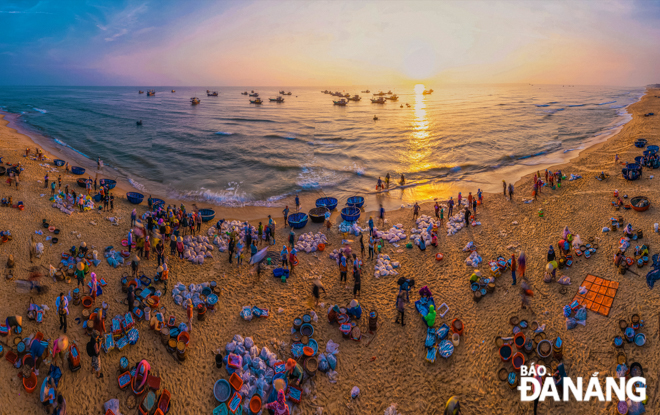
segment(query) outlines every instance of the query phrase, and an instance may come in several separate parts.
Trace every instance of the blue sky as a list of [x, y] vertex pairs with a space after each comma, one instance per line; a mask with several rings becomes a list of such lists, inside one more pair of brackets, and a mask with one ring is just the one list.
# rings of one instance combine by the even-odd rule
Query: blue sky
[[643, 85], [660, 81], [660, 1], [413, 1], [274, 1], [127, 1], [3, 0], [0, 4], [0, 85], [274, 85], [309, 85], [322, 86], [403, 82], [469, 83], [520, 82], [570, 84]]

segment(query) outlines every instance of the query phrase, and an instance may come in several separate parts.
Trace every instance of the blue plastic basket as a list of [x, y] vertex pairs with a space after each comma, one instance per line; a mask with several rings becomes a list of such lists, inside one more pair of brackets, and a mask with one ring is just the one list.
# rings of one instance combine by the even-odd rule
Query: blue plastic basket
[[56, 159], [55, 158], [54, 163], [56, 166], [61, 167], [65, 165], [65, 161], [60, 159]]
[[202, 219], [203, 222], [207, 222], [213, 220], [215, 217], [215, 211], [211, 209], [201, 209], [200, 208], [199, 213], [201, 215]]
[[365, 201], [364, 197], [360, 196], [351, 196], [353, 197], [349, 197], [346, 203], [349, 206], [359, 208], [363, 207]]

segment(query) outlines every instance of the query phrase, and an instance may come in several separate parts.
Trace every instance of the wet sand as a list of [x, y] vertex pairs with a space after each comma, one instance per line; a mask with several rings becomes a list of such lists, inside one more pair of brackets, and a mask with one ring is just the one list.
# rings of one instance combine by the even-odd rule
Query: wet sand
[[[127, 356], [131, 365], [145, 358], [162, 380], [162, 387], [171, 391], [173, 414], [210, 413], [217, 404], [211, 390], [216, 379], [228, 377], [225, 369], [215, 369], [213, 355], [237, 334], [252, 337], [260, 348], [276, 340], [291, 343], [290, 328], [295, 317], [307, 313], [312, 277], [320, 276], [328, 293], [322, 296], [314, 336], [323, 350], [328, 340], [339, 343], [336, 385], [321, 373], [304, 386], [310, 391], [292, 413], [323, 414], [378, 414], [394, 403], [403, 414], [441, 414], [446, 400], [457, 394], [465, 413], [532, 413], [532, 403], [521, 403], [518, 394], [496, 378], [497, 369], [511, 366], [500, 361], [494, 337], [511, 335], [510, 316], [545, 324], [547, 337], [564, 339], [563, 361], [570, 377], [589, 377], [596, 371], [600, 379], [614, 375], [616, 351], [610, 343], [619, 332], [618, 321], [640, 313], [648, 340], [645, 347], [624, 346], [629, 362], [637, 361], [646, 369], [650, 413], [659, 409], [657, 367], [660, 362], [658, 309], [659, 289], [648, 290], [644, 276], [651, 268], [633, 269], [639, 275], [619, 275], [611, 262], [622, 232], [601, 233], [612, 216], [620, 216], [645, 232], [642, 242], [650, 246], [652, 255], [660, 240], [653, 230], [660, 191], [651, 176], [656, 172], [645, 169], [642, 180], [625, 182], [614, 162], [614, 154], [629, 162], [642, 151], [632, 145], [636, 138], [647, 138], [650, 144], [660, 144], [660, 116], [644, 117], [645, 112], [660, 114], [659, 90], [651, 90], [628, 110], [634, 118], [607, 141], [584, 150], [576, 158], [559, 167], [565, 175], [578, 174], [583, 179], [562, 182], [560, 190], [544, 189], [537, 202], [522, 204], [522, 198], [531, 198], [531, 174], [518, 181], [512, 203], [499, 194], [486, 194], [477, 216], [482, 226], [469, 227], [450, 237], [440, 231], [438, 248], [429, 247], [424, 253], [385, 243], [384, 252], [401, 263], [400, 274], [430, 288], [438, 305], [446, 302], [450, 309], [444, 318], [437, 317], [435, 327], [459, 317], [466, 327], [455, 353], [447, 361], [440, 357], [432, 364], [424, 361], [426, 326], [414, 309], [413, 302], [420, 297], [415, 291], [406, 310], [406, 327], [395, 324], [394, 300], [397, 293], [396, 277], [373, 278], [373, 261], [365, 260], [360, 301], [365, 312], [378, 310], [380, 326], [375, 336], [367, 333], [368, 320], [364, 314], [359, 324], [364, 334], [360, 343], [343, 339], [336, 325], [329, 325], [325, 316], [329, 304], [347, 305], [353, 297], [351, 276], [348, 285], [340, 283], [337, 266], [326, 254], [299, 253], [300, 264], [285, 285], [273, 277], [268, 267], [258, 279], [249, 266], [228, 265], [227, 254], [214, 253], [214, 258], [200, 266], [170, 258], [170, 289], [178, 280], [186, 285], [216, 280], [223, 289], [219, 306], [202, 322], [194, 321], [191, 347], [184, 363], [167, 353], [158, 336], [145, 322], [138, 323], [141, 338], [136, 345], [100, 356], [105, 379], [94, 380], [84, 348], [88, 338], [74, 319], [81, 316], [82, 307], [70, 305], [68, 336], [82, 347], [82, 370], [72, 373], [65, 367], [61, 388], [72, 414], [98, 413], [107, 399], [118, 398], [125, 414], [130, 391], [120, 391], [116, 380], [120, 356]], [[44, 218], [62, 230], [57, 246], [35, 234], [35, 239], [44, 243], [45, 251], [37, 265], [57, 264], [63, 251], [83, 241], [101, 252], [108, 245], [118, 246], [127, 233], [132, 208], [122, 195], [131, 189], [119, 185], [115, 192], [115, 215], [121, 218], [119, 227], [104, 219], [110, 214], [90, 212], [68, 216], [52, 208], [41, 182], [47, 169], [23, 157], [25, 147], [35, 148], [29, 138], [5, 126], [0, 127], [0, 155], [5, 163], [21, 162], [25, 167], [18, 190], [2, 181], [0, 195], [25, 202], [25, 211], [0, 207], [0, 229], [10, 229], [14, 239], [0, 246], [0, 261], [4, 264], [10, 253], [16, 258], [16, 278], [27, 278], [29, 240]], [[530, 310], [520, 310], [520, 285], [512, 287], [509, 271], [496, 281], [496, 290], [477, 303], [473, 301], [468, 281], [472, 269], [465, 264], [464, 245], [473, 240], [485, 262], [524, 249], [528, 258], [527, 272], [534, 295]], [[620, 286], [608, 318], [589, 311], [586, 326], [567, 331], [561, 308], [570, 302], [587, 273], [619, 282]], [[50, 308], [42, 325], [26, 319], [29, 295], [16, 293], [14, 283], [5, 281], [0, 289], [2, 317], [17, 314], [23, 316], [25, 335], [40, 331], [50, 340], [59, 336], [55, 296], [76, 286], [43, 278], [49, 294], [31, 297]], [[548, 246], [556, 244], [565, 225], [585, 241], [592, 236], [600, 247], [591, 259], [578, 258], [572, 267], [559, 271], [573, 280], [563, 295], [560, 284], [542, 282]], [[1, 413], [38, 413], [42, 411], [37, 392], [27, 395], [15, 370], [4, 359]], [[111, 268], [105, 260], [93, 271], [110, 283], [96, 303], [107, 301], [109, 316], [127, 312], [119, 278], [128, 268]], [[270, 255], [276, 257], [289, 231], [282, 228], [280, 209], [250, 209], [216, 209], [219, 217], [230, 219], [263, 218], [270, 212], [278, 220], [277, 242]], [[539, 414], [605, 413], [614, 411], [614, 403], [544, 403], [540, 405]], [[646, 195], [653, 205], [647, 212], [616, 211], [610, 206], [614, 189], [629, 196]], [[245, 322], [238, 314], [245, 304], [270, 308], [273, 317]], [[389, 225], [402, 223], [408, 235], [414, 224], [410, 208], [386, 212]], [[185, 320], [185, 310], [175, 305], [169, 291], [162, 300], [168, 312], [175, 314], [178, 322]], [[334, 226], [328, 233], [329, 249], [340, 248], [342, 236]], [[154, 275], [157, 262], [153, 258], [141, 264], [149, 278]], [[79, 191], [74, 177], [59, 169], [64, 183]], [[362, 227], [378, 206], [368, 205], [360, 220]], [[354, 401], [350, 396], [351, 387], [358, 386], [362, 394]], [[433, 215], [433, 204], [423, 204], [421, 214]], [[303, 231], [320, 231], [320, 225], [309, 223]], [[611, 176], [602, 182], [593, 178], [602, 171]], [[289, 358], [289, 349], [276, 352], [281, 359]], [[140, 215], [146, 211], [145, 201], [137, 208]], [[1, 340], [13, 345], [14, 334]], [[489, 268], [483, 263], [479, 268], [487, 276]], [[437, 251], [444, 255], [443, 261], [435, 261]], [[538, 217], [537, 210], [544, 209], [544, 218]], [[39, 387], [46, 371], [42, 366]], [[351, 248], [360, 251], [356, 239]]]

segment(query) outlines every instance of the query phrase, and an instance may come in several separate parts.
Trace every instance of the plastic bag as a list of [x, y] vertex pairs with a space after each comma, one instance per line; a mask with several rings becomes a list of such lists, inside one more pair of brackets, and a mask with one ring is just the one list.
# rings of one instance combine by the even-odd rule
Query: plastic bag
[[[240, 335], [236, 334], [233, 338], [233, 341], [239, 344], [245, 343], [244, 342], [244, 338]], [[191, 286], [194, 286], [194, 284], [191, 284]]]
[[571, 284], [570, 277], [563, 275], [557, 282], [560, 284], [565, 285], [569, 285]]
[[332, 371], [328, 372], [328, 375], [330, 383], [336, 383], [338, 380], [338, 373], [335, 371]]
[[253, 359], [258, 357], [259, 355], [259, 350], [257, 346], [255, 345], [254, 345], [250, 347], [250, 355]]
[[336, 369], [337, 361], [334, 355], [333, 354], [329, 354], [327, 358], [328, 363], [333, 371]]
[[236, 349], [236, 343], [233, 341], [232, 341], [228, 343], [227, 344], [225, 349], [227, 353], [233, 353]]
[[260, 356], [262, 360], [268, 360], [269, 356], [271, 353], [267, 346], [264, 346], [261, 351]]
[[587, 316], [587, 312], [586, 307], [583, 306], [576, 312], [575, 319], [579, 321], [583, 321], [586, 320]]
[[567, 318], [566, 321], [566, 326], [567, 330], [570, 330], [576, 327], [577, 323], [575, 319], [573, 318]]
[[252, 338], [250, 337], [246, 337], [244, 341], [244, 347], [245, 345], [246, 349], [250, 349], [254, 346], [254, 342]]
[[339, 351], [339, 345], [330, 339], [327, 343], [326, 346], [326, 352], [333, 355], [337, 354]]
[[354, 386], [351, 390], [351, 397], [354, 399], [358, 397], [360, 393], [360, 389], [356, 386]]
[[119, 400], [117, 399], [111, 399], [105, 403], [104, 406], [104, 412], [106, 412], [110, 410], [116, 415], [121, 415], [121, 414], [119, 410]]

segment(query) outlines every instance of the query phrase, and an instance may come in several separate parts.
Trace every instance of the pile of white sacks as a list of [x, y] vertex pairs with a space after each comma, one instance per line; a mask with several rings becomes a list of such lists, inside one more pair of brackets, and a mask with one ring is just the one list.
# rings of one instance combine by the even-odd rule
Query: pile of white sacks
[[357, 222], [352, 222], [344, 221], [338, 225], [339, 231], [342, 233], [348, 233], [352, 234], [356, 236], [360, 235], [363, 232], [368, 231], [368, 228], [362, 228], [358, 226]]
[[195, 309], [196, 309], [198, 305], [204, 302], [200, 297], [204, 288], [210, 287], [210, 282], [204, 282], [200, 284], [191, 284], [187, 286], [180, 282], [178, 282], [172, 290], [171, 294], [175, 303], [176, 304], [185, 308], [186, 304], [185, 305], [186, 300], [191, 300]]
[[399, 274], [395, 269], [399, 268], [400, 264], [398, 263], [400, 262], [392, 261], [388, 255], [383, 254], [379, 254], [375, 266], [375, 270], [374, 275], [377, 279], [382, 276], [395, 276]]
[[319, 232], [315, 234], [312, 232], [307, 232], [309, 233], [304, 233], [299, 236], [298, 241], [295, 245], [295, 249], [300, 252], [301, 250], [307, 253], [316, 252], [319, 244], [327, 244], [327, 237], [323, 233]]
[[391, 228], [387, 231], [380, 231], [376, 228], [374, 228], [377, 237], [382, 238], [390, 243], [395, 243], [401, 240], [405, 240], [407, 237], [404, 230], [402, 224], [397, 224]]
[[184, 248], [184, 258], [195, 264], [203, 265], [205, 258], [213, 258], [212, 252], [214, 248], [207, 236], [199, 236], [193, 237], [188, 235], [183, 238]]
[[423, 238], [427, 246], [431, 244], [431, 232], [433, 225], [437, 223], [435, 219], [429, 216], [425, 215], [421, 215], [416, 221], [416, 228], [411, 228], [411, 239], [415, 245], [420, 246], [420, 239]]
[[[234, 230], [237, 232], [240, 239], [244, 240], [245, 236], [245, 222], [241, 222], [236, 220], [229, 222], [223, 222], [221, 229], [217, 229], [215, 226], [211, 226], [207, 233], [209, 237], [213, 238], [213, 244], [217, 246], [219, 251], [223, 252], [227, 251], [229, 237], [227, 233], [231, 234]], [[249, 230], [253, 240], [256, 240], [258, 236], [256, 227], [249, 225]]]
[[76, 211], [76, 207], [74, 206], [72, 201], [65, 197], [61, 197], [58, 193], [54, 198], [54, 202], [52, 205], [53, 208], [55, 208], [68, 215], [72, 215]]

